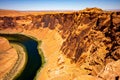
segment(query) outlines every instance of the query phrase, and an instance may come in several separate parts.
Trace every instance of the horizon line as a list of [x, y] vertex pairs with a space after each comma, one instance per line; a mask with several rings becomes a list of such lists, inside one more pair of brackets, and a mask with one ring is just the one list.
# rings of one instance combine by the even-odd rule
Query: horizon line
[[[47, 9], [43, 10], [44, 9], [40, 10], [32, 10], [34, 9], [30, 10], [23, 10], [11, 9], [5, 9], [1, 8], [3, 9], [0, 8], [0, 10], [5, 10], [18, 11], [78, 11], [83, 10], [87, 8], [89, 7], [87, 7], [83, 9], [77, 9], [79, 10], [73, 9], [67, 9], [69, 10], [65, 9], [67, 10], [63, 9], [55, 9], [51, 10], [53, 9], [49, 10], [45, 10]], [[105, 10], [120, 10], [120, 9], [104, 9], [100, 8], [100, 9]], [[90, 8], [91, 8], [91, 7], [90, 6]], [[92, 8], [93, 8], [93, 7], [92, 6]]]

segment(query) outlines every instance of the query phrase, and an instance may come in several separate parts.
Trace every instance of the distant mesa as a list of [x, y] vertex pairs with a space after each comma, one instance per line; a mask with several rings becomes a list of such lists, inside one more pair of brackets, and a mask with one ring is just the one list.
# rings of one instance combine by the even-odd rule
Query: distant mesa
[[103, 10], [99, 8], [95, 7], [91, 8], [87, 8], [81, 11], [88, 12], [103, 12]]

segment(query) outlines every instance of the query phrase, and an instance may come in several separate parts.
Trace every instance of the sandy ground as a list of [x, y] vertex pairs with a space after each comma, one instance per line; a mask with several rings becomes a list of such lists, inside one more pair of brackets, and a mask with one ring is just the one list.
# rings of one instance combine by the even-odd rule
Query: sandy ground
[[17, 74], [21, 73], [24, 68], [26, 64], [27, 58], [27, 54], [22, 46], [24, 45], [18, 44], [13, 43], [11, 44], [17, 52], [19, 59], [18, 57], [17, 61], [12, 70], [10, 73], [10, 77], [11, 75], [13, 79], [15, 77], [13, 76], [19, 75]]

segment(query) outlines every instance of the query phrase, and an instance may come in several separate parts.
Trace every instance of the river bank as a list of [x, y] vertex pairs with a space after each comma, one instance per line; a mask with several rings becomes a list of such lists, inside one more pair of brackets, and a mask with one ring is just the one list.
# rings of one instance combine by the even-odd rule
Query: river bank
[[[23, 30], [23, 32], [21, 32], [21, 34], [26, 35], [32, 36], [36, 38], [39, 42], [40, 39], [42, 42], [41, 46], [39, 46], [39, 49], [43, 49], [42, 50], [44, 54], [44, 59], [46, 62], [43, 67], [43, 68], [38, 70], [37, 73], [36, 77], [34, 78], [37, 80], [54, 80], [58, 79], [63, 80], [68, 79], [69, 76], [69, 79], [73, 79], [80, 75], [82, 73], [84, 74], [85, 72], [81, 72], [83, 71], [79, 69], [79, 67], [72, 63], [71, 63], [70, 59], [66, 58], [65, 55], [64, 56], [60, 50], [61, 47], [64, 40], [61, 37], [59, 33], [55, 30], [51, 30], [47, 28], [38, 28], [40, 29], [27, 30]], [[11, 30], [10, 34], [12, 32]], [[16, 31], [15, 33], [17, 33]], [[18, 32], [19, 34], [19, 31]]]
[[79, 71], [80, 73], [79, 66], [78, 68], [75, 64], [71, 64], [70, 60], [64, 56], [60, 50], [61, 47], [64, 40], [61, 37], [59, 33], [55, 30], [51, 30], [47, 28], [42, 29], [41, 27], [40, 29], [36, 29], [29, 31], [31, 30], [24, 30], [22, 34], [26, 34], [36, 37], [37, 39], [42, 41], [42, 43], [40, 47], [42, 50], [44, 54], [46, 62], [43, 68], [38, 73], [36, 77], [36, 80], [58, 80], [60, 77], [60, 80], [65, 80], [65, 79], [67, 80], [69, 76], [69, 79], [73, 79], [75, 77], [73, 76], [75, 73], [75, 76], [79, 76]]
[[[15, 44], [17, 43], [10, 43], [11, 46], [16, 50], [18, 58], [17, 59], [14, 65], [11, 69], [3, 78], [3, 80], [9, 80], [7, 79], [12, 80], [16, 78], [16, 77], [20, 75], [24, 68], [26, 64], [27, 60], [27, 55], [25, 49], [22, 47], [25, 47], [21, 44], [19, 43]], [[14, 57], [15, 57], [15, 56], [14, 55]]]
[[37, 72], [37, 71], [40, 67], [42, 65], [42, 61], [39, 53], [41, 51], [39, 50], [38, 52], [38, 44], [42, 43], [39, 41], [38, 43], [36, 40], [21, 34], [1, 34], [1, 36], [3, 36], [7, 38], [10, 42], [15, 42], [15, 43], [19, 42], [19, 43], [23, 44], [26, 49], [26, 51], [28, 54], [28, 60], [26, 64], [25, 68], [22, 72], [22, 74], [19, 74], [21, 75], [17, 77], [16, 80], [22, 79], [23, 80], [30, 79], [28, 80], [33, 80], [33, 79], [35, 76]]
[[10, 72], [9, 75], [12, 76], [12, 80], [15, 79], [21, 74], [25, 67], [28, 59], [27, 60], [28, 57], [25, 49], [23, 45], [19, 43], [11, 43], [11, 47], [12, 46], [16, 49], [18, 56], [18, 61], [17, 59], [16, 63]]

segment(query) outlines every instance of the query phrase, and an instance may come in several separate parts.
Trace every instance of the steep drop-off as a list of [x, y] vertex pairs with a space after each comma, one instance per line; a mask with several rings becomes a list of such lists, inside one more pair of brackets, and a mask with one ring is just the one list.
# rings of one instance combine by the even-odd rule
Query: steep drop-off
[[[104, 69], [107, 64], [113, 61], [118, 61], [120, 58], [120, 12], [118, 12], [102, 11], [101, 9], [93, 8], [89, 8], [78, 12], [65, 13], [51, 14], [33, 15], [21, 16], [12, 17], [8, 16], [0, 17], [0, 29], [3, 30], [9, 28], [18, 29], [20, 28], [24, 30], [30, 30], [42, 28], [49, 28], [49, 29], [58, 31], [58, 32], [62, 37], [64, 41], [61, 47], [60, 51], [62, 51], [62, 54], [66, 55], [71, 61], [71, 63], [75, 63], [79, 68], [85, 72], [85, 74], [96, 76], [106, 79], [105, 77], [100, 75], [101, 70]], [[120, 75], [116, 74], [114, 77], [116, 78], [116, 75], [118, 79], [120, 76]], [[110, 73], [105, 73], [108, 74]]]

